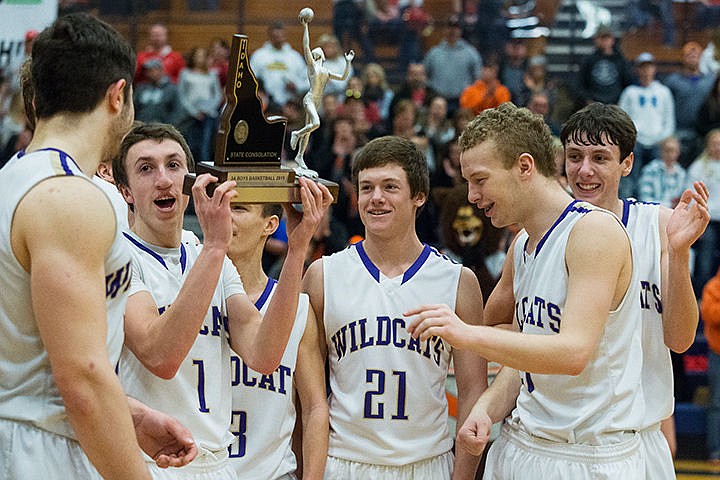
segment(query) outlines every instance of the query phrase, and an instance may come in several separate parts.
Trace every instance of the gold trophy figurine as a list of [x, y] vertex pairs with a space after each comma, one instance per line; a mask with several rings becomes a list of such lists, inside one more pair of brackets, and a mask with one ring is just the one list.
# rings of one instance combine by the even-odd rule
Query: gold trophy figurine
[[325, 65], [325, 55], [321, 47], [310, 50], [309, 24], [315, 16], [312, 8], [306, 7], [300, 11], [298, 18], [304, 29], [303, 38], [303, 52], [306, 62], [310, 89], [303, 98], [303, 104], [305, 111], [305, 125], [300, 129], [291, 132], [291, 148], [298, 149], [294, 161], [287, 161], [285, 165], [293, 169], [297, 175], [312, 178], [318, 178], [317, 172], [308, 168], [303, 157], [309, 141], [310, 134], [320, 126], [320, 120], [318, 112], [318, 108], [322, 100], [324, 89], [329, 79], [344, 80], [348, 77], [352, 60], [356, 54], [351, 50], [345, 54], [346, 66], [342, 75], [329, 71]]

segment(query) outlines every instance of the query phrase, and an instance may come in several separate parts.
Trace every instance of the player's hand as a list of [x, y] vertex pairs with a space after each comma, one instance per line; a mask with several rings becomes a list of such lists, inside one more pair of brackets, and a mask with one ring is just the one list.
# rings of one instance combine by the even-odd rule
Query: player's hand
[[483, 452], [489, 440], [492, 425], [492, 421], [486, 412], [473, 410], [458, 431], [456, 439], [457, 445], [465, 450], [473, 456], [480, 456]]
[[668, 238], [668, 248], [678, 251], [689, 250], [692, 245], [704, 232], [709, 222], [710, 218], [707, 202], [709, 195], [708, 189], [702, 181], [697, 181], [693, 183], [695, 191], [688, 189], [684, 191], [678, 203], [674, 209], [669, 219], [666, 227], [666, 231]]
[[445, 304], [438, 304], [434, 305], [425, 305], [402, 314], [407, 317], [417, 316], [411, 322], [407, 328], [409, 333], [415, 338], [419, 338], [422, 343], [431, 337], [438, 336], [456, 348], [462, 348], [461, 344], [468, 336], [468, 332], [471, 327], [462, 321], [450, 307]]
[[236, 185], [236, 181], [226, 181], [215, 188], [212, 196], [208, 196], [206, 188], [210, 183], [219, 181], [216, 177], [209, 174], [203, 174], [198, 176], [192, 188], [195, 209], [203, 234], [205, 247], [214, 247], [227, 249], [232, 238], [232, 226], [230, 204], [231, 199], [238, 194], [234, 189]]
[[292, 205], [286, 204], [284, 206], [287, 219], [286, 227], [288, 236], [288, 247], [306, 249], [315, 232], [322, 221], [323, 217], [327, 213], [333, 198], [327, 187], [319, 183], [303, 177], [299, 177], [298, 181], [300, 185], [300, 194], [302, 202], [302, 212], [297, 211]]
[[349, 52], [345, 53], [345, 58], [347, 62], [351, 62], [354, 58], [355, 57], [355, 53], [354, 50], [350, 50]]
[[133, 414], [133, 420], [138, 443], [145, 453], [155, 460], [156, 464], [161, 468], [176, 467], [181, 467], [188, 464], [196, 457], [198, 450], [191, 433], [176, 419], [168, 415], [145, 406], [141, 412]]

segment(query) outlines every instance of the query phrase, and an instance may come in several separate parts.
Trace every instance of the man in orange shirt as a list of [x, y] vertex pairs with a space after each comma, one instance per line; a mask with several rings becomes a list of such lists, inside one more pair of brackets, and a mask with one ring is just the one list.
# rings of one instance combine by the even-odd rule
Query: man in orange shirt
[[498, 78], [499, 66], [495, 61], [489, 61], [482, 67], [481, 77], [472, 85], [466, 88], [461, 95], [460, 100], [460, 107], [471, 109], [475, 115], [486, 109], [498, 107], [501, 104], [511, 100], [511, 94], [507, 87], [502, 84]]

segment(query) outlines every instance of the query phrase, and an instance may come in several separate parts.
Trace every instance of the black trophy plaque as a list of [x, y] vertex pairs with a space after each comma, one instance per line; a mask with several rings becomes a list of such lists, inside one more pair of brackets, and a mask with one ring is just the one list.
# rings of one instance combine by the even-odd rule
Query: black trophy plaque
[[[227, 99], [221, 113], [216, 141], [214, 165], [198, 162], [195, 167], [196, 174], [210, 173], [219, 179], [219, 183], [229, 180], [237, 181], [236, 194], [231, 203], [301, 203], [300, 190], [294, 170], [281, 165], [281, 156], [287, 119], [280, 116], [265, 117], [262, 110], [262, 103], [258, 96], [258, 83], [249, 65], [248, 40], [246, 35], [234, 34], [232, 43], [226, 93]], [[338, 184], [320, 179], [313, 179], [326, 185], [336, 201], [338, 192]], [[186, 175], [183, 192], [190, 195], [196, 175]]]

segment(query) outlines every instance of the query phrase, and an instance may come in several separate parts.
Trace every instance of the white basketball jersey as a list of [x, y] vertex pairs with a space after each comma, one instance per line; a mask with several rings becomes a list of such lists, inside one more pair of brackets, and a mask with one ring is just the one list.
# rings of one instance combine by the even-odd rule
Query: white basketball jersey
[[659, 234], [659, 204], [641, 202], [631, 199], [624, 201], [624, 207], [622, 221], [626, 227], [633, 246], [633, 256], [637, 271], [640, 291], [639, 296], [642, 315], [642, 347], [643, 355], [642, 384], [646, 406], [641, 428], [646, 428], [659, 422], [673, 413], [674, 406], [673, 387], [673, 373], [670, 352], [664, 341], [662, 318], [661, 283], [661, 244]]
[[128, 205], [124, 198], [115, 185], [94, 174], [92, 181], [106, 194], [112, 205], [119, 223], [123, 231], [129, 231], [128, 214]]
[[447, 304], [454, 311], [461, 267], [427, 245], [414, 263], [405, 273], [394, 278], [386, 278], [366, 255], [361, 242], [323, 259], [324, 277], [324, 322], [329, 361], [330, 399], [329, 403], [330, 421], [329, 455], [348, 460], [379, 465], [401, 466], [446, 453], [452, 448], [452, 440], [447, 426], [448, 408], [445, 393], [445, 384], [452, 348], [438, 337], [433, 337], [424, 342], [412, 338], [407, 331], [409, 321], [402, 313], [426, 304]]
[[[263, 375], [247, 367], [238, 355], [231, 356], [232, 406], [231, 432], [235, 437], [229, 451], [230, 462], [240, 478], [246, 480], [274, 480], [296, 470], [297, 464], [291, 445], [296, 416], [293, 383], [299, 345], [306, 327], [309, 303], [308, 295], [300, 294], [297, 313], [288, 343], [279, 366], [272, 375]], [[266, 288], [254, 305], [264, 315], [277, 285], [277, 281], [269, 277]]]
[[[165, 380], [148, 371], [127, 347], [123, 349], [118, 371], [122, 383], [128, 394], [152, 407], [175, 417], [189, 429], [199, 447], [213, 451], [217, 451], [227, 448], [233, 438], [228, 431], [231, 408], [230, 375], [230, 349], [227, 331], [227, 315], [226, 298], [244, 292], [240, 278], [231, 262], [226, 257], [221, 275], [209, 308], [194, 344], [173, 379]], [[132, 233], [125, 233], [133, 255], [133, 268], [130, 295], [142, 291], [147, 291], [152, 295], [160, 314], [173, 303], [203, 246], [181, 243], [180, 248], [163, 248], [148, 244]]]
[[[633, 277], [619, 308], [610, 312], [596, 353], [580, 375], [554, 375], [520, 372], [523, 383], [512, 418], [531, 435], [559, 442], [601, 445], [614, 442], [618, 432], [636, 430], [644, 404], [640, 387], [640, 376], [642, 361], [638, 292], [635, 269]], [[514, 276], [515, 314], [524, 335], [555, 335], [560, 331], [568, 284], [568, 277], [565, 254], [568, 238], [576, 222], [593, 209], [612, 215], [587, 203], [573, 201], [541, 240], [533, 252], [526, 252], [528, 236], [524, 230], [518, 235], [514, 252]]]
[[[27, 154], [19, 151], [0, 172], [0, 190], [4, 198], [0, 204], [0, 313], [0, 411], [0, 417], [12, 420], [29, 422], [40, 428], [71, 438], [76, 437], [68, 422], [61, 397], [53, 379], [49, 361], [33, 315], [29, 275], [18, 262], [11, 248], [10, 227], [17, 206], [24, 196], [37, 184], [50, 177], [72, 175], [91, 181], [82, 172], [73, 159], [63, 152], [55, 149], [45, 149]], [[120, 232], [120, 228], [116, 228], [115, 240], [105, 260], [106, 282], [107, 342], [110, 363], [116, 365], [124, 338], [123, 319], [130, 281], [130, 254]], [[58, 269], [60, 278], [63, 266], [59, 264]]]

